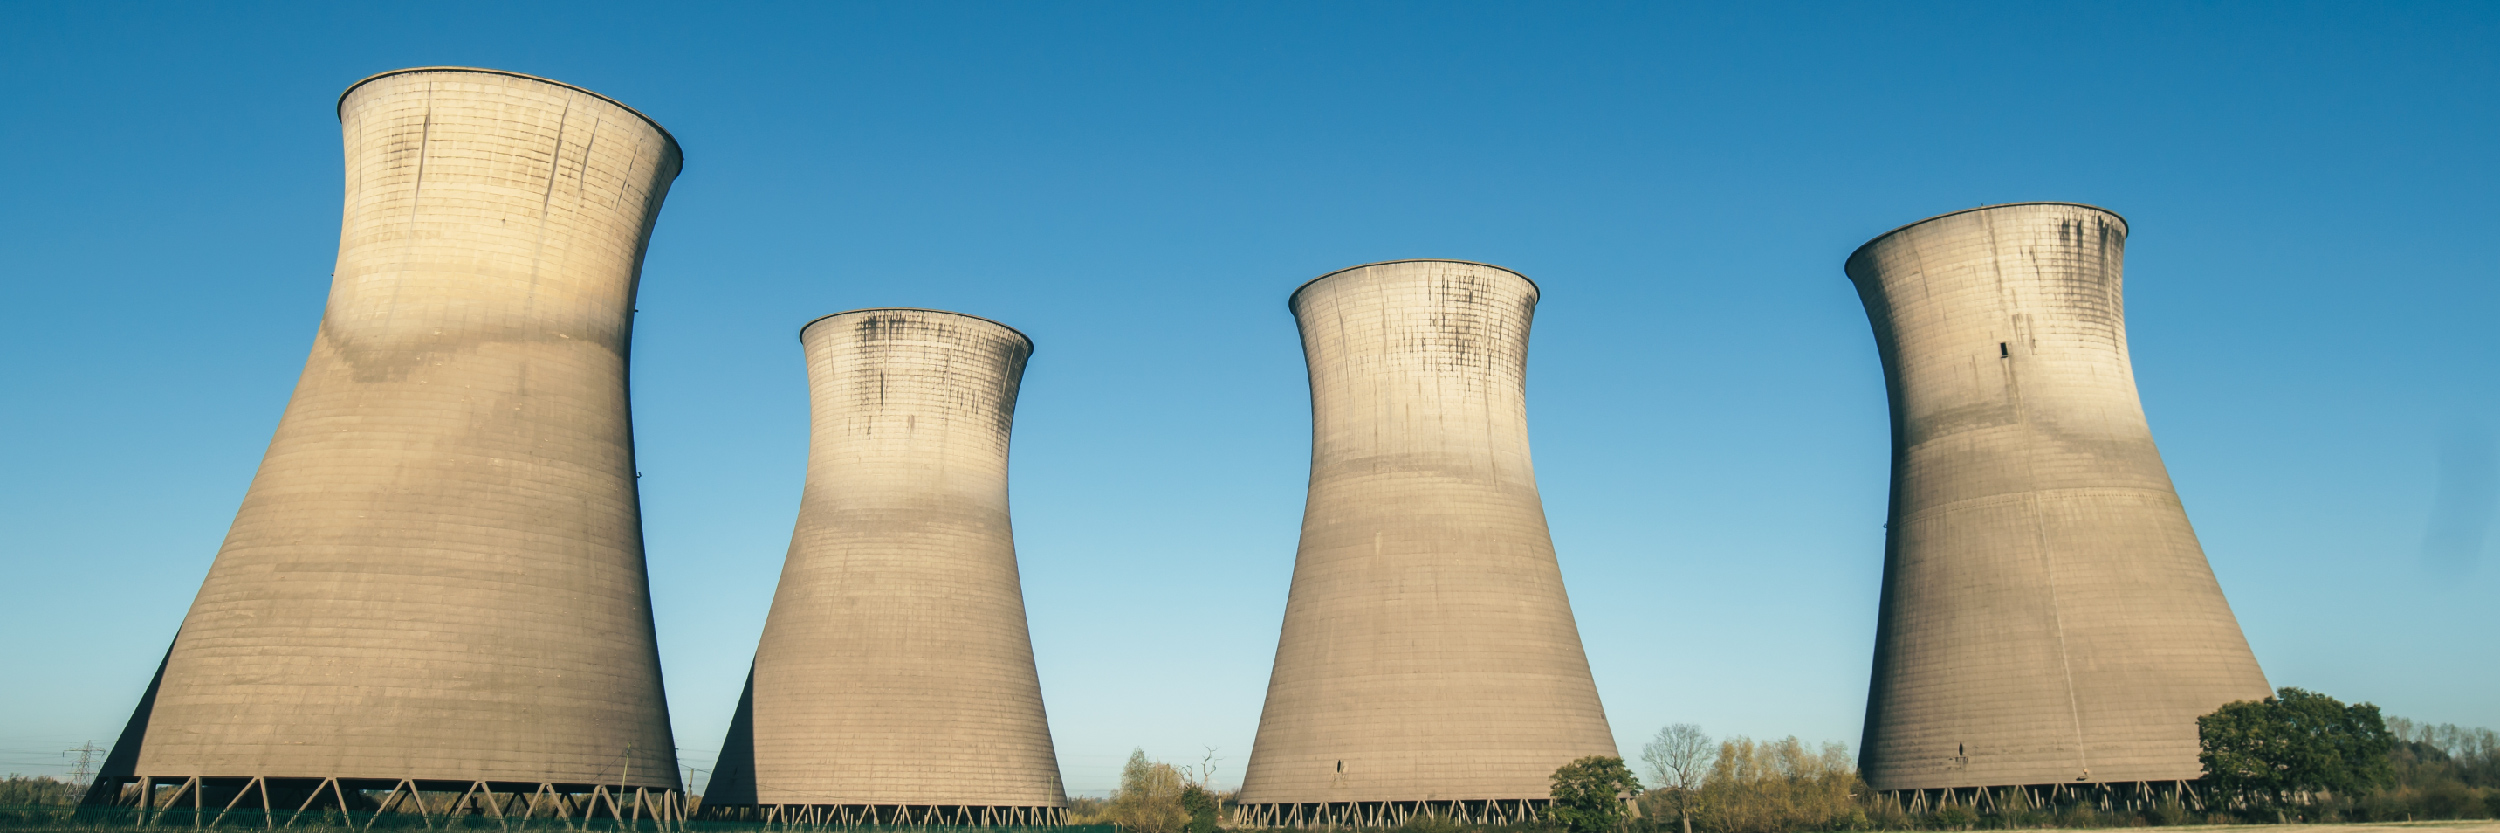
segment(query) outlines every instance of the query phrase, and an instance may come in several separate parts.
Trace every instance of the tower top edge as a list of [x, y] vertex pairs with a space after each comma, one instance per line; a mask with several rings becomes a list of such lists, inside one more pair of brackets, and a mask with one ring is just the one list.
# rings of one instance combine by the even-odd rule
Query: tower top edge
[[1530, 286], [1531, 294], [1541, 298], [1541, 288], [1535, 281], [1519, 271], [1495, 264], [1448, 258], [1407, 258], [1365, 263], [1334, 270], [1309, 280], [1299, 286], [1288, 296], [1287, 306], [1290, 311], [1303, 292], [1320, 282], [1339, 275], [1372, 267], [1410, 263], [1445, 263], [1484, 267], [1507, 273], [1519, 278]]
[[660, 134], [669, 147], [677, 151], [681, 174], [684, 166], [684, 151], [671, 132], [652, 117], [621, 101], [588, 88], [540, 76], [514, 71], [477, 67], [441, 65], [403, 68], [377, 73], [354, 82], [341, 92], [336, 107], [342, 120], [345, 100], [364, 85], [383, 78], [406, 74], [433, 72], [452, 73], [473, 73], [504, 76], [538, 82], [579, 92], [609, 103], [644, 121]]
[[2103, 213], [2118, 221], [2121, 227], [2131, 229], [2126, 219], [2116, 211], [2096, 205], [2066, 201], [2028, 201], [1985, 205], [1943, 213], [1901, 225], [1874, 237], [1852, 251], [1843, 264], [1853, 262], [1866, 250], [1891, 237], [1924, 224], [1964, 214], [2010, 208], [2037, 206], [2060, 206], [2080, 208]]
[[799, 335], [803, 342], [807, 330], [819, 323], [838, 317], [877, 312], [909, 312], [930, 313], [967, 318], [1003, 329], [1024, 342], [1028, 355], [1035, 351], [1035, 344], [1030, 337], [1013, 326], [981, 316], [941, 309], [908, 307], [873, 307], [848, 310], [825, 315], [810, 320], [799, 328]]

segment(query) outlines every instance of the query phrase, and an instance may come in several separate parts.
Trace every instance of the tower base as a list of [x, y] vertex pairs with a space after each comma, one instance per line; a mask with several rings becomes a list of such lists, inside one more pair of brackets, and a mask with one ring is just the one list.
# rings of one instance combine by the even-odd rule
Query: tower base
[[1874, 793], [1878, 801], [1889, 801], [1907, 812], [1930, 812], [1953, 806], [1967, 807], [1972, 813], [1983, 815], [2015, 810], [2083, 805], [2106, 811], [2142, 811], [2173, 801], [2200, 813], [2207, 809], [2206, 797], [2198, 792], [2194, 781], [2083, 782], [2000, 786], [1884, 790]]
[[1233, 820], [1240, 826], [1277, 828], [1332, 827], [1395, 827], [1420, 818], [1434, 818], [1469, 824], [1501, 824], [1534, 822], [1544, 817], [1552, 800], [1548, 798], [1520, 798], [1516, 799], [1487, 799], [1243, 804], [1236, 807]]
[[242, 827], [294, 827], [299, 820], [337, 818], [367, 826], [385, 816], [416, 816], [428, 826], [461, 817], [493, 820], [508, 830], [526, 830], [532, 821], [571, 829], [596, 821], [611, 823], [620, 829], [637, 829], [647, 821], [656, 830], [669, 830], [688, 819], [686, 797], [675, 789], [576, 783], [244, 776], [102, 776], [92, 785], [81, 808], [81, 816], [112, 815], [144, 827], [181, 825], [205, 830], [230, 822]]
[[698, 821], [731, 821], [809, 827], [854, 826], [910, 826], [1055, 827], [1067, 825], [1066, 807], [920, 804], [773, 804], [703, 805], [693, 814]]

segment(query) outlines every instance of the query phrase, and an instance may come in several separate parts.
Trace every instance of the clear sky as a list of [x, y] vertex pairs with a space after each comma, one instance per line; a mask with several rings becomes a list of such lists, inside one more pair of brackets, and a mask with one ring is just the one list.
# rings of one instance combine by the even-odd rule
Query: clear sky
[[1012, 494], [1032, 632], [1062, 766], [1073, 791], [1107, 791], [1129, 749], [1193, 763], [1214, 749], [1221, 782], [1236, 783], [1250, 750], [1290, 577], [1308, 461], [1308, 391], [1285, 294], [1310, 276], [1365, 261], [1436, 256], [1504, 264], [1541, 282], [1528, 400], [1539, 480], [1591, 663], [1624, 752], [1669, 721], [1717, 732], [1857, 741], [1872, 643], [1887, 491], [1887, 412], [1869, 328], [1840, 263], [1862, 241], [1910, 220], [1987, 203], [2046, 200], [2102, 204], [2131, 220], [2127, 296], [2134, 363], [2156, 437], [2213, 564], [2269, 677], [2427, 721], [2500, 725], [2500, 566], [2492, 556], [2500, 313], [2500, 4], [1227, 4], [433, 4], [1, 5], [0, 375], [0, 771], [62, 772], [59, 749], [117, 733], [203, 577], [304, 364], [336, 254], [341, 172], [334, 97], [358, 77], [440, 63], [519, 70], [585, 86], [642, 109], [679, 136], [689, 158], [660, 218], [642, 283], [632, 377], [648, 548], [670, 702], [685, 765], [710, 768], [764, 618], [799, 499], [808, 423], [797, 326], [829, 311], [886, 305], [948, 308], [1006, 321], [1038, 341], [1017, 419]]

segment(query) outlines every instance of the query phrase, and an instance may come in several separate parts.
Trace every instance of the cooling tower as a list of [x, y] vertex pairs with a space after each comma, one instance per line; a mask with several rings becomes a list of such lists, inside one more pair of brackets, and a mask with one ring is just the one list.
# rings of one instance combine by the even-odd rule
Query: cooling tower
[[1008, 458], [1014, 407], [1032, 343], [1016, 330], [978, 317], [933, 310], [872, 308], [818, 318], [801, 330], [811, 393], [811, 443], [801, 511], [749, 680], [704, 802], [706, 817], [791, 823], [1064, 824], [1067, 804], [1045, 715], [1025, 613], [1009, 515]]
[[1500, 267], [1448, 260], [1407, 260], [1353, 267], [1302, 285], [1290, 298], [1308, 361], [1314, 424], [1311, 478], [1299, 550], [1267, 700], [1240, 797], [1242, 822], [1260, 825], [1391, 825], [1423, 812], [1478, 821], [1519, 820], [1542, 813], [1554, 769], [1583, 756], [1616, 754], [1566, 596], [1531, 467], [1523, 399], [1527, 343], [1538, 288], [1525, 277]]
[[656, 794], [679, 787], [647, 586], [626, 381], [634, 296], [649, 233], [682, 157], [670, 134], [631, 108], [587, 90], [513, 72], [429, 66], [360, 80], [340, 97], [346, 168], [341, 244], [328, 301], [309, 359], [256, 476], [130, 732], [136, 759], [107, 778], [150, 781], [158, 805], [215, 807], [231, 794], [246, 808], [372, 807], [356, 790], [435, 790], [492, 791], [461, 801], [553, 813], [550, 794], [597, 792], [598, 812], [661, 813]]
[[2263, 698], [2270, 692], [2206, 561], [2149, 432], [2132, 374], [2123, 321], [2121, 265], [2127, 225], [2111, 211], [2072, 203], [2029, 203], [1986, 207], [1936, 217], [1889, 232], [1858, 249], [1845, 264], [1868, 312], [1887, 380], [1895, 449], [1884, 580], [1861, 767], [1872, 788], [1888, 791], [2023, 785], [2172, 783], [2199, 777], [2197, 718], [2230, 701]]

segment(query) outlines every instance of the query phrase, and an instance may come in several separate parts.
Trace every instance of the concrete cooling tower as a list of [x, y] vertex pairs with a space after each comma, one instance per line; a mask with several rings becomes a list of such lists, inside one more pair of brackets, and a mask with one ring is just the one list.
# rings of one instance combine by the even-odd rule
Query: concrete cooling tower
[[649, 234], [682, 157], [670, 134], [634, 109], [582, 88], [502, 71], [428, 66], [360, 80], [339, 99], [346, 163], [342, 240], [327, 305], [307, 364], [223, 545], [95, 796], [128, 802], [144, 792], [154, 807], [269, 809], [411, 807], [411, 792], [452, 790], [475, 812], [666, 815], [679, 784], [647, 585], [626, 380], [635, 292]]
[[2211, 571], [2149, 432], [2131, 369], [2121, 303], [2121, 263], [2128, 225], [2112, 212], [2085, 205], [2028, 202], [1955, 212], [1900, 228], [1863, 245], [1845, 263], [1871, 321], [1888, 387], [1894, 452], [1884, 582], [1860, 765], [1872, 788], [1884, 791], [2081, 784], [2171, 788], [2199, 776], [2197, 718], [2230, 701], [2267, 697], [2270, 690]]
[[1239, 799], [1241, 822], [1260, 826], [1393, 825], [1423, 813], [1475, 821], [1521, 820], [1542, 814], [1555, 768], [1583, 756], [1617, 754], [1566, 598], [1530, 463], [1524, 396], [1528, 334], [1539, 289], [1507, 269], [1455, 260], [1408, 260], [1353, 267], [1309, 281], [1290, 298], [1308, 360], [1314, 424], [1311, 478], [1299, 552], [1266, 703]]
[[969, 315], [919, 309], [869, 309], [822, 317], [801, 329], [811, 392], [810, 452], [800, 514], [749, 679], [703, 802], [707, 818], [807, 824], [1062, 824], [1067, 805], [1041, 696], [1021, 591], [1009, 513], [1008, 464], [1013, 411], [1032, 342], [1010, 327]]

